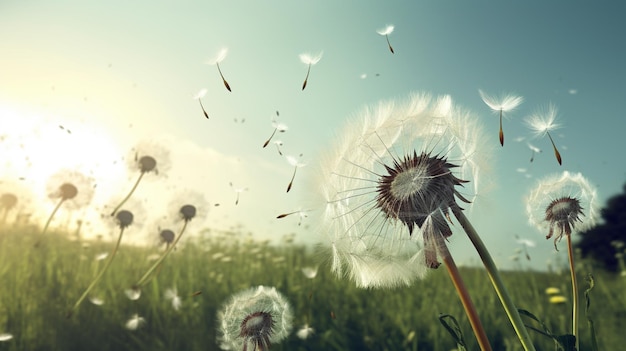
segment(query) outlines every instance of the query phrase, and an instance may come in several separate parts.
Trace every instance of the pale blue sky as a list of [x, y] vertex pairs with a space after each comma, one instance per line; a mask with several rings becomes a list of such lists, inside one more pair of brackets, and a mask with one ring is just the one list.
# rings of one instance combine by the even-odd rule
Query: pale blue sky
[[[482, 115], [487, 133], [497, 145], [498, 121], [477, 94], [479, 88], [493, 94], [515, 92], [526, 100], [504, 123], [505, 148], [498, 148], [494, 162], [495, 187], [485, 197], [473, 221], [497, 260], [506, 265], [515, 247], [514, 234], [537, 241], [538, 247], [531, 250], [532, 265], [543, 268], [554, 246], [527, 224], [522, 198], [538, 177], [565, 170], [583, 173], [598, 189], [602, 202], [619, 191], [626, 180], [622, 149], [626, 148], [623, 103], [626, 93], [625, 3], [617, 2], [555, 1], [551, 2], [439, 1], [263, 1], [161, 1], [119, 1], [97, 2], [73, 1], [3, 1], [0, 5], [0, 110], [0, 133], [25, 138], [47, 138], [58, 132], [57, 124], [107, 135], [116, 143], [120, 158], [140, 138], [166, 139], [173, 157], [168, 189], [193, 188], [203, 192], [213, 205], [206, 223], [228, 228], [236, 221], [260, 238], [295, 232], [299, 240], [314, 242], [314, 230], [297, 226], [297, 218], [274, 219], [277, 214], [297, 210], [308, 197], [304, 182], [299, 183], [338, 128], [364, 105], [391, 98], [405, 98], [412, 90], [450, 95], [458, 103]], [[554, 133], [563, 157], [563, 167], [556, 164], [547, 139], [531, 141], [544, 150], [531, 165], [526, 142], [531, 135], [522, 118], [551, 102], [557, 105], [562, 128]], [[260, 147], [272, 131], [271, 120], [277, 110], [289, 130], [280, 136], [285, 154], [302, 154], [307, 166], [299, 170], [292, 192], [284, 193], [293, 168], [273, 149]], [[116, 175], [123, 179], [109, 190], [130, 188], [129, 178], [114, 167], [106, 177], [99, 166], [86, 162], [103, 187]], [[476, 257], [460, 230], [451, 239], [451, 250], [461, 263]], [[298, 54], [324, 52], [321, 61], [312, 68], [306, 91], [300, 91], [307, 67], [299, 61]], [[203, 63], [214, 58], [222, 47], [230, 51], [220, 66], [233, 91], [225, 90], [215, 67]], [[37, 119], [37, 133], [12, 129], [16, 118]], [[396, 26], [389, 38], [396, 54], [390, 54], [384, 38], [375, 32], [390, 23]], [[206, 121], [193, 95], [202, 88], [209, 89], [202, 101], [212, 119]], [[242, 194], [240, 204], [236, 206], [229, 183], [250, 189]], [[3, 152], [24, 152], [9, 147], [20, 143], [8, 137]], [[8, 174], [29, 172], [14, 165]], [[150, 197], [150, 186], [145, 191], [137, 196]], [[516, 169], [526, 168], [530, 178]]]

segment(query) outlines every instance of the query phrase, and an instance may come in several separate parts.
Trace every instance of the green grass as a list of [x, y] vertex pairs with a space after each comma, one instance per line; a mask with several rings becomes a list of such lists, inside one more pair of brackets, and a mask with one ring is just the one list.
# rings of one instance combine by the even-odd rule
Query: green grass
[[[149, 256], [163, 250], [122, 246], [110, 268], [93, 292], [106, 301], [99, 307], [86, 300], [71, 318], [65, 318], [68, 311], [104, 263], [93, 259], [97, 254], [111, 250], [113, 243], [84, 243], [69, 240], [59, 232], [49, 232], [36, 248], [41, 235], [36, 228], [0, 229], [0, 333], [12, 333], [13, 339], [0, 343], [0, 350], [152, 350], [216, 350], [216, 312], [229, 295], [256, 285], [274, 286], [288, 298], [294, 310], [294, 331], [287, 340], [272, 346], [272, 350], [421, 350], [448, 351], [455, 348], [454, 341], [438, 319], [440, 313], [453, 315], [459, 322], [470, 351], [478, 347], [451, 282], [443, 269], [432, 271], [427, 278], [409, 287], [390, 290], [365, 290], [356, 288], [351, 281], [336, 279], [323, 264], [316, 278], [308, 279], [301, 272], [301, 267], [321, 264], [320, 258], [303, 247], [292, 245], [277, 247], [252, 242], [242, 234], [207, 232], [192, 241], [191, 236], [163, 262], [156, 277], [145, 285], [140, 299], [131, 302], [123, 291], [130, 288], [150, 265]], [[570, 301], [569, 274], [526, 272], [502, 272], [505, 283], [518, 307], [525, 309], [542, 319], [554, 334], [566, 334], [571, 328], [571, 304], [551, 305], [543, 290], [550, 286], [558, 287]], [[626, 279], [594, 271], [596, 286], [591, 293], [591, 311], [601, 349], [614, 350], [623, 348], [623, 331], [626, 326]], [[522, 350], [521, 346], [484, 271], [478, 268], [461, 268], [462, 273], [479, 312], [494, 350]], [[164, 290], [176, 286], [182, 299], [182, 308], [176, 312], [164, 297]], [[146, 325], [135, 331], [126, 330], [124, 324], [135, 312], [146, 319]], [[537, 350], [555, 350], [550, 339], [530, 331]], [[583, 312], [581, 316], [581, 350], [590, 350], [590, 338]], [[296, 338], [295, 331], [305, 323], [310, 324], [317, 332], [307, 340]], [[580, 270], [581, 296], [586, 288], [584, 270]]]

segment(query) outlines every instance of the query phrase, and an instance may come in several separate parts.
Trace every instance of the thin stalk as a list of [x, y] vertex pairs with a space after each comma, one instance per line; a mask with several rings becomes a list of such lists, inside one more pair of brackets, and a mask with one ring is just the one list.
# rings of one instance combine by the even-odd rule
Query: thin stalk
[[42, 235], [46, 233], [51, 221], [59, 209], [66, 199], [65, 197], [62, 197], [60, 201], [58, 203], [53, 210], [46, 223], [43, 229], [42, 234]]
[[133, 194], [137, 187], [143, 176], [146, 172], [141, 171], [140, 175], [132, 188], [125, 198], [118, 204], [111, 214], [112, 218], [114, 216], [121, 207], [130, 197]]
[[135, 287], [140, 287], [147, 282], [149, 278], [154, 271], [162, 262], [168, 255], [173, 249], [182, 236], [184, 232], [189, 221], [185, 220], [182, 228], [179, 234], [174, 241], [159, 258], [148, 270], [139, 280], [135, 285]]
[[483, 326], [480, 320], [476, 309], [473, 303], [459, 271], [452, 256], [444, 242], [440, 246], [439, 250], [449, 275], [456, 289], [469, 320], [481, 350], [486, 351], [491, 351], [492, 349]]
[[115, 255], [119, 248], [124, 232], [124, 228], [122, 226], [118, 239], [114, 248], [109, 256], [105, 265], [92, 282], [79, 298], [70, 311], [67, 316], [69, 318], [99, 281], [110, 266], [113, 259]]
[[579, 301], [577, 281], [574, 263], [573, 247], [572, 242], [571, 235], [567, 235], [568, 252], [569, 260], [569, 265], [571, 277], [572, 287], [573, 313], [572, 326], [572, 334], [576, 337], [576, 342], [575, 346], [577, 351], [579, 348], [578, 327], [579, 313], [578, 299]]
[[485, 267], [492, 284], [523, 347], [527, 351], [535, 351], [534, 345], [517, 309], [510, 296], [501, 278], [498, 270], [489, 252], [476, 231], [458, 205], [452, 205], [452, 211], [475, 247]]

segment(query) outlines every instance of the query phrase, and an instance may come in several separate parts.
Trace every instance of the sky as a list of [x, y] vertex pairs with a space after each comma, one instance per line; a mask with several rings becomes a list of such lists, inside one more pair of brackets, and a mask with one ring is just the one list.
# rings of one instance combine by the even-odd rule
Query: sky
[[[46, 198], [46, 181], [61, 169], [76, 169], [93, 178], [96, 186], [92, 203], [77, 215], [60, 209], [59, 216], [90, 218], [86, 235], [105, 232], [97, 218], [128, 192], [139, 174], [126, 166], [138, 143], [154, 142], [167, 151], [158, 174], [147, 174], [131, 198], [144, 208], [136, 223], [150, 234], [174, 202], [191, 193], [201, 194], [207, 202], [204, 213], [188, 229], [191, 236], [207, 227], [240, 231], [258, 239], [278, 240], [293, 233], [297, 242], [316, 243], [319, 238], [312, 215], [300, 221], [298, 214], [277, 219], [278, 214], [316, 209], [305, 208], [314, 186], [308, 180], [318, 157], [350, 118], [367, 106], [382, 100], [406, 98], [411, 92], [449, 94], [456, 103], [477, 113], [496, 147], [489, 189], [468, 215], [500, 267], [546, 268], [546, 260], [566, 262], [565, 249], [555, 255], [553, 244], [527, 222], [523, 200], [538, 178], [563, 171], [582, 172], [598, 190], [601, 206], [621, 189], [626, 180], [623, 100], [626, 96], [626, 47], [621, 44], [626, 28], [623, 18], [626, 6], [620, 2], [555, 1], [551, 2], [439, 1], [264, 1], [159, 1], [5, 1], [0, 2], [0, 138], [2, 185], [16, 184], [32, 192], [35, 219], [42, 223], [56, 204]], [[558, 107], [561, 128], [553, 133], [564, 163], [558, 166], [547, 139], [533, 137], [523, 119], [551, 102]], [[524, 97], [524, 102], [504, 120], [505, 146], [498, 143], [498, 119], [480, 99], [479, 88], [493, 95], [510, 92]], [[478, 257], [458, 226], [449, 246], [458, 263], [478, 263]], [[517, 247], [516, 236], [537, 242], [529, 251], [532, 260], [510, 261]], [[306, 89], [301, 89], [308, 68], [299, 58], [299, 54], [323, 55], [311, 68]], [[289, 128], [273, 137], [283, 143], [261, 147], [274, 131], [273, 120]], [[225, 48], [226, 54], [219, 66], [232, 91], [226, 90], [214, 61]], [[291, 156], [300, 163], [290, 192], [285, 191], [295, 169], [285, 156]], [[385, 38], [376, 31], [394, 25], [389, 41], [395, 53], [389, 51]], [[544, 150], [532, 160], [528, 142]], [[205, 118], [196, 95], [206, 89], [201, 101], [210, 119]], [[146, 236], [127, 234], [131, 243]]]

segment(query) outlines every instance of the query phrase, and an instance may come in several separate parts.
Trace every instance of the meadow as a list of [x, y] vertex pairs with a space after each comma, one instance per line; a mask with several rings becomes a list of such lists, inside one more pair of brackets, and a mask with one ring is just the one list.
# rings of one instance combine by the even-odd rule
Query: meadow
[[[455, 341], [438, 319], [441, 314], [453, 315], [459, 322], [468, 350], [479, 349], [463, 309], [445, 269], [434, 270], [424, 279], [409, 287], [392, 289], [359, 289], [350, 281], [336, 278], [323, 263], [323, 256], [309, 248], [293, 244], [287, 237], [281, 246], [255, 241], [253, 233], [217, 232], [206, 229], [200, 236], [189, 237], [161, 264], [153, 278], [144, 287], [138, 300], [129, 299], [129, 290], [163, 248], [122, 246], [111, 266], [89, 298], [68, 318], [69, 309], [103, 264], [102, 254], [110, 251], [113, 244], [107, 241], [82, 241], [72, 233], [51, 231], [42, 236], [40, 228], [5, 226], [0, 229], [0, 335], [13, 337], [0, 343], [0, 350], [217, 350], [216, 333], [217, 322], [216, 313], [231, 294], [258, 285], [273, 286], [288, 298], [293, 310], [294, 327], [289, 337], [271, 350], [420, 350], [449, 351], [457, 348]], [[562, 274], [530, 271], [505, 271], [501, 274], [517, 306], [538, 316], [554, 334], [566, 334], [571, 328], [570, 280], [566, 268]], [[591, 292], [590, 316], [594, 321], [600, 350], [619, 350], [624, 342], [623, 330], [626, 325], [626, 278], [594, 271], [596, 287]], [[523, 350], [483, 269], [462, 266], [461, 271], [476, 305], [494, 350]], [[555, 345], [552, 339], [530, 331], [537, 350], [554, 350]], [[581, 350], [591, 350], [589, 331], [584, 310], [581, 314]], [[549, 287], [559, 288], [567, 302], [551, 304], [545, 290]], [[585, 278], [591, 266], [585, 265], [579, 270], [581, 295], [588, 286]], [[314, 333], [302, 340], [296, 333], [305, 324], [314, 329]], [[303, 275], [303, 267], [318, 268], [317, 274]], [[175, 308], [174, 299], [181, 304]]]

